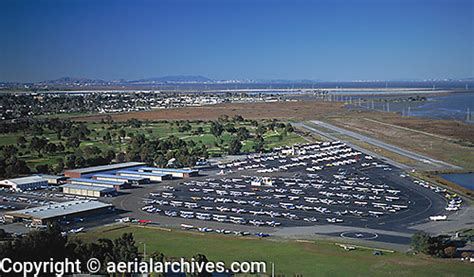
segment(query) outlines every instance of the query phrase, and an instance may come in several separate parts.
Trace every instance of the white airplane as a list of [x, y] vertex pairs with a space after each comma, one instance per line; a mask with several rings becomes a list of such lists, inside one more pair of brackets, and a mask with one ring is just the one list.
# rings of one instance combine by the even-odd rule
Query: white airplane
[[201, 232], [212, 232], [213, 230], [213, 229], [205, 227], [201, 227], [203, 228], [199, 228], [197, 229]]
[[166, 216], [175, 217], [178, 215], [176, 211], [172, 211], [168, 210], [164, 212]]
[[84, 227], [81, 227], [76, 229], [72, 229], [68, 232], [73, 233], [79, 233], [83, 231], [84, 229]]
[[211, 219], [210, 214], [200, 213], [196, 213], [196, 218], [202, 220], [209, 220]]
[[192, 225], [181, 224], [182, 229], [191, 230], [189, 229], [193, 229], [196, 228]]
[[433, 221], [442, 221], [447, 220], [447, 216], [445, 215], [439, 215], [435, 216], [430, 216], [429, 219]]
[[340, 223], [344, 221], [342, 219], [332, 218], [328, 218], [326, 219], [328, 223]]
[[256, 215], [260, 215], [264, 214], [264, 211], [262, 210], [258, 211], [249, 211], [250, 214]]
[[227, 221], [227, 216], [223, 215], [213, 215], [213, 220], [220, 222], [224, 222]]
[[247, 201], [243, 200], [233, 200], [234, 203], [238, 204], [243, 205], [247, 204]]
[[115, 220], [122, 223], [126, 223], [131, 221], [130, 217], [125, 217], [123, 218], [122, 218]]
[[177, 201], [171, 201], [170, 204], [171, 206], [178, 207], [182, 206], [183, 202]]
[[220, 206], [216, 207], [216, 210], [218, 210], [222, 212], [226, 212], [230, 211], [230, 209], [226, 207]]
[[253, 224], [251, 225], [259, 226], [264, 224], [264, 223], [263, 221], [255, 220], [250, 220], [249, 223]]
[[267, 221], [265, 222], [268, 226], [275, 227], [281, 225], [281, 223], [273, 221]]
[[230, 209], [233, 211], [231, 212], [240, 213], [246, 213], [247, 211], [245, 209], [235, 208]]
[[230, 222], [237, 224], [245, 224], [246, 222], [243, 218], [237, 217], [230, 217]]
[[192, 212], [180, 211], [180, 217], [190, 219], [190, 218], [194, 218], [194, 213]]
[[305, 218], [302, 220], [309, 222], [317, 222], [317, 219], [313, 217], [309, 217], [311, 218]]

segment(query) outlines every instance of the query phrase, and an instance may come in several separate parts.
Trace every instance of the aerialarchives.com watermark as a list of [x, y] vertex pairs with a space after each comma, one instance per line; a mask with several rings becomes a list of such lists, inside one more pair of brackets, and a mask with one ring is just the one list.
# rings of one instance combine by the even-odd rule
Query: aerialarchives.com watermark
[[193, 259], [189, 260], [182, 258], [176, 261], [155, 261], [151, 258], [146, 260], [140, 260], [136, 259], [126, 262], [109, 262], [102, 264], [100, 260], [96, 258], [89, 259], [84, 267], [80, 260], [71, 260], [67, 258], [59, 261], [52, 259], [48, 261], [37, 261], [33, 262], [25, 261], [14, 261], [9, 258], [4, 258], [0, 260], [0, 272], [21, 274], [24, 276], [38, 276], [46, 273], [59, 275], [79, 273], [96, 273], [100, 272], [113, 273], [198, 273], [207, 272], [224, 273], [228, 272], [233, 273], [267, 273], [267, 267], [266, 262], [260, 261], [256, 261], [232, 262], [228, 268], [223, 261], [215, 262], [210, 261], [206, 262], [198, 262]]

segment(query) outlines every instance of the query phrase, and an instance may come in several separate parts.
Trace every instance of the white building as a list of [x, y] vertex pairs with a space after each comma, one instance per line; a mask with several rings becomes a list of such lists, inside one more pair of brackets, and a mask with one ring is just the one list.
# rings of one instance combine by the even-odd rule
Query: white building
[[6, 186], [18, 191], [33, 190], [48, 186], [48, 180], [39, 176], [31, 176], [27, 177], [16, 178], [12, 179], [8, 179], [0, 181], [0, 186]]

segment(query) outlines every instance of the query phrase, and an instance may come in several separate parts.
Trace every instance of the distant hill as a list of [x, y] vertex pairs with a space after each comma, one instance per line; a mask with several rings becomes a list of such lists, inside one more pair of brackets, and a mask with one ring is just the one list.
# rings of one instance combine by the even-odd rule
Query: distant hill
[[143, 84], [150, 83], [202, 83], [213, 82], [213, 80], [209, 78], [203, 76], [197, 75], [176, 75], [174, 76], [168, 76], [149, 78], [132, 81], [128, 82], [131, 83], [139, 83]]
[[106, 85], [111, 83], [108, 81], [98, 79], [82, 78], [67, 77], [63, 77], [58, 79], [39, 82], [35, 83], [37, 84], [58, 85], [84, 85], [88, 84], [89, 85]]

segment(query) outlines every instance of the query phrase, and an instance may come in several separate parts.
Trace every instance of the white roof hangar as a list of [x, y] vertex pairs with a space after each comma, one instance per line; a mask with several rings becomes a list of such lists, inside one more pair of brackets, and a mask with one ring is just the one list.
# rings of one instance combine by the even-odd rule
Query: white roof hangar
[[70, 201], [43, 206], [8, 212], [5, 215], [5, 219], [10, 221], [14, 221], [17, 219], [29, 219], [34, 221], [43, 223], [46, 221], [51, 221], [55, 219], [60, 219], [66, 217], [75, 216], [91, 212], [107, 209], [114, 205], [97, 201], [87, 200], [77, 200], [75, 201]]
[[31, 190], [38, 189], [40, 188], [48, 185], [48, 180], [42, 177], [38, 176], [27, 176], [29, 177], [24, 177], [9, 179], [7, 179], [0, 181], [0, 185], [10, 187], [15, 190]]

